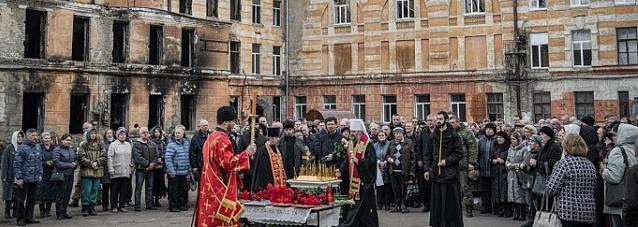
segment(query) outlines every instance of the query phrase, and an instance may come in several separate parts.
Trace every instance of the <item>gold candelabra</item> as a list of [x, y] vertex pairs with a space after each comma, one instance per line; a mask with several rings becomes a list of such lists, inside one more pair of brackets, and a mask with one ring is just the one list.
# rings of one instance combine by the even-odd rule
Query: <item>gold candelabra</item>
[[328, 181], [337, 179], [335, 176], [335, 167], [320, 163], [318, 164], [312, 163], [301, 167], [299, 176], [295, 178], [296, 180], [313, 181]]

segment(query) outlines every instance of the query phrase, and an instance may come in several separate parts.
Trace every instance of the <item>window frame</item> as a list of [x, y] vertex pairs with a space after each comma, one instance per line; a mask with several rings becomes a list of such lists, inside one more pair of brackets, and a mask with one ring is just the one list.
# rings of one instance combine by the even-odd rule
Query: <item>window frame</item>
[[[590, 0], [570, 0], [570, 6], [573, 7], [585, 7], [590, 6], [591, 2]], [[585, 2], [587, 3], [582, 3]], [[574, 4], [577, 3], [579, 4]]]
[[[46, 59], [46, 47], [48, 31], [47, 25], [48, 23], [48, 12], [30, 8], [25, 9], [25, 15], [29, 16], [30, 14], [34, 14], [32, 18], [37, 16], [39, 23], [35, 24], [28, 23], [29, 19], [25, 19], [23, 28], [24, 30], [23, 54], [23, 58], [28, 59]], [[29, 25], [37, 26], [39, 31], [39, 39], [37, 43], [38, 51], [31, 50], [29, 47], [31, 42], [36, 43], [35, 41], [29, 39], [30, 35], [36, 35], [29, 32]]]
[[[468, 16], [475, 15], [483, 15], [486, 13], [485, 4], [485, 0], [465, 0], [464, 5], [464, 15], [470, 15]], [[471, 4], [476, 2], [479, 6], [478, 7], [474, 7], [475, 4]], [[468, 9], [469, 6], [469, 11]]]
[[251, 66], [251, 73], [257, 75], [261, 74], [261, 44], [259, 44], [253, 43], [252, 46], [251, 57], [252, 61]]
[[347, 0], [340, 4], [339, 0], [338, 0], [336, 1], [335, 1], [333, 9], [335, 10], [333, 11], [334, 17], [334, 25], [347, 25], [352, 23], [351, 16], [352, 18], [350, 6], [350, 1]]
[[[504, 94], [502, 93], [487, 93], [486, 96], [486, 106], [487, 116], [490, 121], [495, 121], [498, 119], [504, 119]], [[493, 97], [497, 97], [498, 101], [492, 101], [494, 100], [490, 98]], [[491, 107], [496, 108], [496, 110], [492, 111]], [[491, 116], [494, 115], [494, 117]]]
[[[383, 124], [389, 124], [392, 120], [392, 115], [397, 113], [397, 96], [395, 95], [382, 95], [382, 109], [381, 120]], [[391, 98], [395, 100], [392, 102], [390, 102], [386, 99], [388, 99]], [[386, 112], [386, 108], [388, 108], [388, 112]]]
[[272, 65], [273, 71], [273, 75], [276, 76], [280, 76], [282, 75], [281, 66], [281, 46], [273, 46], [273, 54], [272, 61], [273, 67]]
[[[454, 94], [449, 94], [449, 109], [458, 117], [461, 122], [465, 122], [467, 119], [466, 120], [467, 114], [467, 101], [466, 97], [464, 93], [452, 93]], [[456, 96], [462, 99], [462, 101], [454, 101]], [[462, 109], [460, 108], [463, 107]]]
[[[281, 8], [282, 0], [274, 0], [273, 3], [273, 23], [272, 25], [276, 27], [280, 27], [281, 25]], [[278, 2], [278, 6], [277, 4]]]
[[618, 97], [619, 115], [620, 117], [629, 116], [631, 116], [631, 107], [629, 97], [629, 92], [627, 91], [618, 91]]
[[[638, 29], [635, 27], [625, 27], [621, 28], [616, 28], [617, 56], [618, 65], [634, 65], [638, 64]], [[633, 38], [622, 38], [621, 35], [622, 35], [620, 31], [624, 30], [633, 30]], [[636, 52], [631, 52], [629, 46], [629, 42], [633, 42], [636, 47]], [[626, 63], [621, 63], [621, 55], [625, 55], [626, 59]], [[621, 46], [623, 43], [625, 46], [625, 52], [621, 52]], [[634, 63], [631, 58], [632, 54], [634, 57]]]
[[305, 96], [295, 96], [295, 117], [297, 120], [301, 120], [305, 118], [305, 116], [307, 109], [307, 97]]
[[[531, 33], [529, 42], [530, 44], [530, 68], [535, 69], [549, 69], [549, 50], [548, 33]], [[534, 53], [539, 57], [538, 62], [538, 66], [534, 66]], [[543, 45], [546, 49], [546, 56], [543, 55]], [[546, 66], [542, 65], [547, 62]], [[537, 47], [537, 49], [534, 48]], [[542, 60], [547, 60], [545, 61]]]
[[323, 98], [323, 109], [326, 110], [336, 110], [337, 108], [337, 100], [336, 95], [324, 95]]
[[[572, 50], [572, 62], [574, 67], [590, 67], [592, 66], [593, 56], [593, 44], [591, 34], [591, 30], [585, 29], [583, 30], [575, 30], [571, 32]], [[589, 40], [575, 40], [576, 38], [576, 34], [581, 33], [579, 32], [588, 33]], [[576, 64], [576, 50], [575, 46], [578, 45], [580, 49], [578, 49], [580, 52], [580, 63], [582, 64]], [[590, 65], [586, 65], [585, 62], [586, 58], [585, 57], [585, 51], [586, 51], [589, 50], [590, 52], [589, 57], [590, 55], [589, 64]], [[585, 49], [585, 47], [588, 42], [589, 44], [589, 49]]]
[[[551, 92], [545, 91], [536, 91], [538, 92], [533, 92], [532, 97], [532, 105], [533, 103], [532, 113], [535, 119], [533, 120], [537, 121], [541, 119], [546, 119], [551, 118]], [[542, 111], [543, 110], [547, 107], [548, 113], [544, 113], [544, 111], [541, 112], [543, 113], [537, 113], [536, 108], [536, 107], [540, 107]], [[545, 102], [544, 100], [545, 98], [549, 99]], [[538, 117], [541, 116], [540, 118]]]
[[[531, 0], [529, 2], [529, 11], [538, 11], [547, 10], [547, 6], [548, 2], [547, 0]], [[542, 8], [540, 4], [541, 2], [542, 1], [543, 1], [545, 5]]]
[[230, 20], [242, 21], [241, 20], [241, 0], [231, 0], [230, 3]]
[[255, 24], [262, 24], [261, 21], [261, 0], [252, 0], [252, 23]]
[[366, 115], [365, 107], [366, 107], [365, 95], [352, 95], [352, 110], [355, 116], [359, 119], [361, 119], [365, 121]]
[[240, 74], [241, 72], [241, 42], [237, 41], [230, 41], [230, 55], [229, 53], [230, 61], [230, 67], [229, 69], [231, 74]]
[[614, 4], [617, 5], [634, 5], [636, 2], [636, 0], [626, 0], [622, 1], [622, 2], [618, 0], [614, 0]]
[[[395, 6], [396, 11], [395, 14], [395, 18], [398, 20], [405, 20], [414, 19], [415, 17], [415, 5], [414, 0], [395, 0]], [[407, 8], [406, 6], [407, 3]]]
[[[575, 91], [574, 94], [574, 112], [577, 118], [580, 119], [583, 117], [588, 115], [589, 114], [580, 113], [579, 115], [579, 107], [587, 107], [584, 105], [591, 106], [591, 117], [595, 116], [595, 95], [593, 91]], [[591, 96], [591, 102], [587, 101], [588, 102], [579, 101], [579, 97], [580, 95], [584, 95]]]
[[[431, 102], [430, 95], [428, 94], [419, 94], [414, 96], [414, 117], [415, 117], [420, 120], [425, 120], [427, 117], [431, 112]], [[420, 101], [419, 97], [420, 98], [423, 98], [427, 101]], [[422, 116], [418, 116], [420, 111]]]

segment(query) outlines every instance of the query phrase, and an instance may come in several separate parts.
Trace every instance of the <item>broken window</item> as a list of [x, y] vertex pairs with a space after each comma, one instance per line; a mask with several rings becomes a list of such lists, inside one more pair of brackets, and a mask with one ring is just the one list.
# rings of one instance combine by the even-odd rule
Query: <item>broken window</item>
[[164, 111], [164, 96], [160, 94], [153, 94], [149, 95], [149, 110], [148, 125], [149, 129], [156, 126], [163, 127]]
[[24, 56], [26, 58], [44, 58], [45, 34], [46, 16], [46, 12], [29, 9], [26, 9], [25, 31], [25, 35], [24, 48], [25, 49]]
[[181, 65], [185, 67], [191, 67], [193, 66], [194, 54], [194, 30], [192, 29], [182, 29], [181, 55]]
[[22, 130], [25, 131], [30, 128], [34, 128], [42, 131], [44, 124], [44, 93], [23, 93]]
[[87, 117], [89, 105], [88, 100], [88, 94], [78, 93], [71, 93], [69, 123], [69, 133], [73, 134], [82, 133], [84, 132], [83, 127], [83, 123], [87, 121]]
[[252, 18], [252, 22], [255, 24], [261, 24], [261, 9], [260, 0], [252, 0], [252, 11], [253, 13]]
[[259, 44], [252, 44], [252, 73], [255, 74], [260, 74], [260, 49], [261, 45]]
[[280, 76], [281, 74], [281, 47], [279, 46], [274, 46], [273, 49], [273, 75]]
[[128, 22], [115, 21], [113, 25], [113, 49], [112, 53], [113, 57], [113, 63], [125, 63], [127, 59], [126, 60], [127, 53], [126, 55], [128, 44], [128, 34], [129, 30], [128, 26]]
[[111, 116], [110, 117], [110, 125], [111, 129], [116, 130], [120, 127], [126, 127], [127, 125], [128, 101], [129, 103], [128, 94], [111, 94], [110, 111]]
[[206, 1], [207, 11], [207, 16], [210, 17], [218, 17], [218, 0], [208, 0]]
[[230, 44], [230, 72], [235, 74], [239, 74], [240, 73], [241, 63], [241, 43], [239, 42], [235, 42], [231, 41]]
[[179, 12], [181, 13], [188, 14], [192, 14], [192, 0], [180, 0], [179, 8]]
[[272, 114], [272, 121], [275, 121], [280, 122], [281, 120], [281, 97], [279, 96], [275, 96], [273, 97]]
[[163, 41], [164, 37], [163, 30], [163, 26], [161, 25], [151, 25], [150, 27], [149, 48], [149, 64], [154, 65], [160, 65], [163, 55]]
[[73, 31], [72, 54], [72, 60], [77, 61], [88, 61], [89, 57], [89, 36], [90, 32], [89, 27], [90, 23], [90, 19], [86, 17], [74, 16], [73, 23]]
[[181, 95], [180, 97], [181, 113], [181, 124], [185, 126], [187, 130], [190, 130], [194, 128], [194, 124], [196, 115], [196, 107], [195, 96], [193, 95]]
[[230, 19], [233, 20], [241, 20], [241, 0], [231, 0], [230, 5]]

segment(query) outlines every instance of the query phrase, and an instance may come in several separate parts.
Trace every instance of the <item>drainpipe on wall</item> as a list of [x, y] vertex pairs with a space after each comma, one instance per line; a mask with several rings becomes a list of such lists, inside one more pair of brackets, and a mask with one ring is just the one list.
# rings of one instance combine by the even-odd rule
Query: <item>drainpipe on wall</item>
[[289, 77], [290, 71], [289, 54], [289, 39], [288, 41], [289, 33], [289, 1], [291, 0], [285, 0], [286, 7], [285, 12], [285, 25], [286, 27], [284, 37], [284, 42], [286, 49], [286, 54], [285, 56], [286, 62], [285, 85], [284, 104], [283, 119], [288, 119], [289, 103]]
[[513, 0], [513, 10], [514, 30], [514, 34], [515, 56], [515, 66], [514, 71], [516, 78], [516, 100], [517, 114], [520, 118], [521, 114], [521, 77], [519, 59], [520, 61], [519, 34], [518, 19], [517, 0]]

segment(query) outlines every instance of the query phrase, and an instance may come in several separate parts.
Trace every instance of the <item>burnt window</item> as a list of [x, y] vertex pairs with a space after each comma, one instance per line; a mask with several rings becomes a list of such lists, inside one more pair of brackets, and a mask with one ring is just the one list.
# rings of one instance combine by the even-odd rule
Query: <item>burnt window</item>
[[280, 122], [281, 120], [281, 97], [279, 96], [275, 96], [273, 97], [272, 114], [272, 121], [275, 121]]
[[180, 110], [181, 116], [181, 124], [185, 126], [187, 130], [190, 130], [194, 128], [194, 124], [196, 115], [196, 100], [194, 95], [181, 95], [180, 98], [181, 112]]
[[29, 9], [26, 9], [25, 31], [24, 52], [24, 58], [44, 58], [45, 34], [46, 16], [46, 12]]
[[128, 106], [129, 101], [128, 94], [117, 94], [113, 93], [115, 94], [111, 94], [110, 109], [110, 125], [111, 129], [116, 130], [120, 127], [126, 127], [127, 125]]
[[156, 126], [163, 127], [164, 111], [164, 96], [160, 94], [153, 94], [149, 95], [149, 108], [148, 127], [151, 128]]
[[179, 3], [179, 12], [181, 13], [188, 14], [192, 14], [192, 0], [180, 0]]
[[34, 128], [42, 131], [44, 124], [44, 93], [23, 93], [22, 124], [22, 130], [25, 131], [30, 128]]
[[181, 65], [185, 67], [191, 67], [193, 66], [194, 56], [194, 30], [192, 29], [182, 29], [181, 55]]
[[240, 73], [241, 63], [241, 43], [239, 42], [235, 42], [231, 41], [230, 44], [230, 72], [235, 74], [239, 74]]
[[163, 57], [163, 45], [164, 35], [163, 26], [161, 25], [151, 25], [150, 28], [149, 47], [149, 64], [154, 65], [160, 65]]
[[241, 0], [231, 0], [230, 3], [230, 19], [233, 20], [241, 20]]
[[115, 21], [113, 25], [113, 52], [112, 50], [113, 58], [113, 63], [125, 63], [127, 59], [126, 58], [127, 54], [126, 54], [128, 46], [128, 32], [129, 34], [128, 22]]
[[69, 133], [73, 134], [82, 133], [84, 132], [83, 123], [87, 121], [87, 117], [89, 105], [88, 100], [88, 94], [78, 93], [72, 93], [70, 102], [69, 129]]
[[210, 17], [218, 17], [218, 0], [208, 0], [206, 1], [207, 11], [207, 16]]
[[89, 36], [90, 32], [89, 28], [90, 24], [90, 19], [86, 17], [74, 16], [73, 23], [73, 31], [72, 54], [72, 60], [77, 61], [88, 61], [89, 57]]

